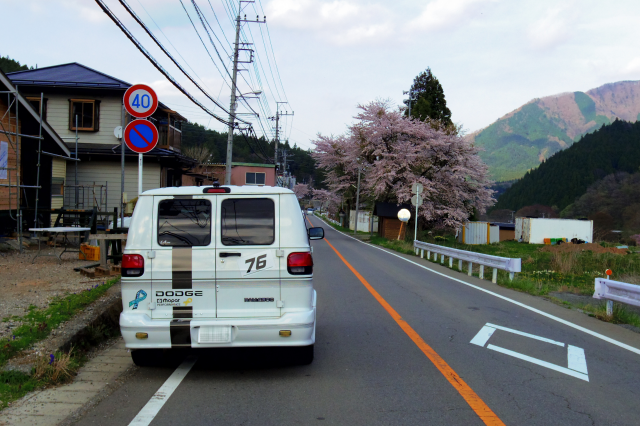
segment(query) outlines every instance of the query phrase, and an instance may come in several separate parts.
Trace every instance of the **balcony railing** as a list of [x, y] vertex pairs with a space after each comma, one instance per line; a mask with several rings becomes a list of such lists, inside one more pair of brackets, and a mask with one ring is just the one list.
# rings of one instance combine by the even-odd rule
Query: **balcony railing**
[[181, 131], [173, 126], [165, 124], [158, 125], [159, 137], [158, 148], [170, 149], [180, 153], [181, 150]]

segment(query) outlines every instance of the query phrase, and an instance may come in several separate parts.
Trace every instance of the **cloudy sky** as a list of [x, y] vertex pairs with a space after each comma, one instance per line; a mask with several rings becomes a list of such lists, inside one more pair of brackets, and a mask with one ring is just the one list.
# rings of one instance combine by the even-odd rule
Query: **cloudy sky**
[[[415, 76], [429, 66], [442, 84], [454, 121], [473, 132], [534, 98], [570, 91], [585, 91], [609, 82], [640, 79], [640, 2], [636, 0], [429, 0], [258, 0], [252, 4], [242, 3], [248, 19], [266, 15], [268, 25], [253, 23], [243, 25], [243, 42], [253, 42], [257, 63], [244, 66], [238, 88], [244, 93], [262, 89], [261, 98], [246, 101], [261, 115], [262, 126], [254, 119], [258, 134], [269, 133], [274, 123], [268, 119], [280, 101], [280, 110], [296, 112], [282, 121], [284, 137], [306, 148], [317, 133], [340, 134], [353, 119], [357, 104], [385, 98], [399, 105]], [[0, 55], [7, 55], [29, 65], [41, 67], [76, 61], [129, 82], [151, 84], [158, 92], [162, 101], [192, 120], [218, 130], [224, 129], [176, 90], [146, 59], [92, 0], [0, 0], [4, 32], [0, 44]], [[230, 17], [238, 8], [237, 0], [195, 0], [213, 31], [211, 36], [225, 64], [221, 64], [189, 0], [173, 0], [126, 0], [136, 13], [210, 94], [228, 107], [230, 88], [226, 69], [234, 33]], [[132, 33], [184, 87], [209, 107], [214, 106], [177, 70], [116, 0], [104, 0]], [[192, 19], [214, 60], [211, 59], [188, 18]], [[220, 108], [213, 109], [217, 114], [226, 115]], [[250, 112], [247, 106], [242, 106], [240, 112]]]

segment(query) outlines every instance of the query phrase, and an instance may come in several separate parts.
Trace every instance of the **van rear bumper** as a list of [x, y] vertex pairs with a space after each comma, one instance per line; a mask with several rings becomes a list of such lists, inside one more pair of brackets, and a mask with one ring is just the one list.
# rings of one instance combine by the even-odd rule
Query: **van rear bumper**
[[[306, 346], [315, 344], [315, 324], [316, 310], [314, 306], [310, 311], [284, 313], [280, 318], [245, 318], [162, 320], [151, 319], [149, 315], [139, 312], [135, 313], [123, 312], [120, 316], [120, 328], [127, 348], [134, 349], [152, 349], [185, 347], [200, 348], [227, 347]], [[289, 338], [280, 336], [280, 330], [287, 330], [291, 331]], [[148, 337], [144, 339], [137, 338], [135, 333], [147, 333]], [[214, 343], [210, 341], [216, 339], [225, 341]]]

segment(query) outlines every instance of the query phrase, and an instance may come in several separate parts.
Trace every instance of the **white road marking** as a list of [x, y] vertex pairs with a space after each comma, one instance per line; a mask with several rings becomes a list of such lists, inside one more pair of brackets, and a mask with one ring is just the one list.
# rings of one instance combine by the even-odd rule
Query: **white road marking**
[[329, 226], [332, 230], [361, 243], [384, 252], [388, 254], [399, 258], [443, 277], [460, 283], [496, 297], [531, 311], [590, 335], [627, 350], [640, 355], [640, 349], [629, 345], [583, 327], [545, 312], [499, 294], [464, 281], [447, 275], [410, 260], [381, 248], [371, 244], [365, 243], [355, 238], [334, 229], [333, 227]]
[[[567, 357], [568, 368], [563, 367], [544, 361], [513, 351], [490, 344], [486, 348], [521, 359], [587, 381], [589, 381], [585, 354], [583, 349], [568, 344]], [[533, 339], [564, 347], [564, 343], [512, 329], [487, 323], [476, 335], [469, 343], [483, 347], [485, 345], [496, 330], [501, 330]]]
[[485, 325], [481, 329], [476, 335], [469, 343], [476, 345], [483, 347], [488, 341], [492, 335], [496, 330], [496, 328]]
[[198, 359], [194, 357], [188, 357], [172, 374], [151, 398], [129, 425], [142, 426], [148, 426], [153, 420], [158, 413], [169, 398], [189, 372]]
[[568, 345], [568, 355], [567, 353], [568, 361], [568, 368], [585, 374], [589, 374], [588, 373], [585, 354], [584, 349], [570, 345]]
[[490, 344], [486, 347], [492, 350], [524, 360], [559, 372], [581, 379], [585, 381], [589, 382], [588, 375], [563, 367], [544, 361], [513, 351]]
[[490, 327], [501, 330], [533, 339], [542, 341], [563, 347], [564, 347], [565, 343], [555, 341], [550, 339], [534, 335], [505, 327], [496, 325], [490, 323], [486, 323], [485, 327]]

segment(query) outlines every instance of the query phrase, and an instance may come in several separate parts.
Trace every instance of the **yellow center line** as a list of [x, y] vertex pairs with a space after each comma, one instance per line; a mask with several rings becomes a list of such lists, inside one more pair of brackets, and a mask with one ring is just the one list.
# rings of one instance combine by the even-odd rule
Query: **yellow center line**
[[486, 404], [443, 359], [419, 335], [389, 304], [367, 281], [356, 269], [352, 267], [336, 248], [327, 240], [325, 240], [338, 256], [403, 330], [428, 358], [465, 400], [474, 411], [486, 425], [497, 426], [504, 426], [504, 424]]

